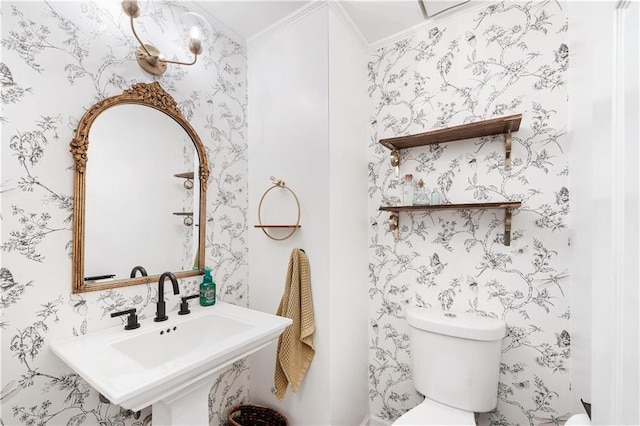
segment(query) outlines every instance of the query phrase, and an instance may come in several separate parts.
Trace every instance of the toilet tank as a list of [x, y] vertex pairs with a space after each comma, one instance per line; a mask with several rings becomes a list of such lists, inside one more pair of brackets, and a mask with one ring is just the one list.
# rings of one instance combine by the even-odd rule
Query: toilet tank
[[506, 324], [501, 320], [463, 312], [445, 312], [427, 308], [408, 308], [406, 313], [410, 329], [409, 333], [413, 380], [417, 390], [427, 398], [463, 410], [477, 412], [487, 412], [496, 408], [502, 341], [506, 334]]

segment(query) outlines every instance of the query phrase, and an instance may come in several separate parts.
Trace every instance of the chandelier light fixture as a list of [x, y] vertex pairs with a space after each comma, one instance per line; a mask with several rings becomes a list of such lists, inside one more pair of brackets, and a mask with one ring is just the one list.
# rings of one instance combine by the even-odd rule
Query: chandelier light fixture
[[165, 73], [168, 64], [188, 65], [192, 65], [196, 63], [198, 57], [202, 52], [202, 33], [206, 26], [206, 21], [198, 14], [191, 12], [184, 13], [181, 18], [182, 30], [187, 33], [189, 38], [188, 48], [194, 56], [192, 62], [184, 62], [165, 59], [160, 51], [153, 45], [143, 43], [135, 30], [134, 21], [140, 14], [140, 10], [137, 0], [124, 0], [122, 3], [123, 12], [130, 18], [130, 23], [133, 34], [140, 45], [136, 50], [136, 58], [139, 65], [147, 72], [154, 75], [161, 75]]

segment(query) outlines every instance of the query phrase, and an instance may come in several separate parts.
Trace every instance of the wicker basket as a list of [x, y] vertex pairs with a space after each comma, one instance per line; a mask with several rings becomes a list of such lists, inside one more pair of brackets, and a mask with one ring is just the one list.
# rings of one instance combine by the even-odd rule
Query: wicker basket
[[268, 407], [259, 405], [247, 404], [242, 404], [231, 408], [228, 413], [227, 418], [229, 425], [234, 426], [288, 426], [288, 421], [286, 417], [280, 413]]

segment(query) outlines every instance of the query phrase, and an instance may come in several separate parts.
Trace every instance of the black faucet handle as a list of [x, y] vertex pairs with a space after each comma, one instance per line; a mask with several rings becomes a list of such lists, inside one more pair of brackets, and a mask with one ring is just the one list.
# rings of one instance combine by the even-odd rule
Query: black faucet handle
[[140, 327], [138, 320], [138, 316], [136, 314], [136, 308], [132, 308], [127, 310], [113, 313], [109, 316], [113, 317], [125, 315], [129, 315], [127, 321], [127, 325], [124, 326], [125, 330], [129, 330], [136, 329]]
[[185, 315], [190, 313], [188, 302], [189, 299], [191, 299], [199, 297], [199, 293], [194, 294], [189, 296], [181, 297], [181, 301], [180, 309], [178, 313], [180, 315]]

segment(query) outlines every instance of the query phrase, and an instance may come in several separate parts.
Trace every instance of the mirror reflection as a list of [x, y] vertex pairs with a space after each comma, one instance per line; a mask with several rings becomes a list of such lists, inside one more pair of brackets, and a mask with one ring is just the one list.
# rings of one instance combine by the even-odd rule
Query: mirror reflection
[[192, 140], [181, 126], [162, 112], [142, 105], [125, 104], [113, 107], [100, 114], [93, 123], [89, 134], [91, 159], [86, 170], [85, 241], [85, 284], [90, 285], [114, 279], [129, 278], [134, 266], [142, 266], [148, 274], [160, 274], [164, 272], [189, 270], [196, 266], [198, 209], [197, 157]]

